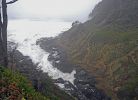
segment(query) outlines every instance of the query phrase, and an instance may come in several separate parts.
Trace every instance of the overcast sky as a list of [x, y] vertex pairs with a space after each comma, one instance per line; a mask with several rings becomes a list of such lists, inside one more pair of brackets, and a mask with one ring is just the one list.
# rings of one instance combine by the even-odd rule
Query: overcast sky
[[14, 18], [15, 19], [19, 18], [20, 19], [36, 19], [40, 20], [55, 19], [61, 19], [70, 21], [79, 20], [83, 20], [87, 18], [89, 14], [97, 3], [102, 0], [20, 0], [15, 3], [16, 4], [8, 5], [8, 14], [10, 19]]

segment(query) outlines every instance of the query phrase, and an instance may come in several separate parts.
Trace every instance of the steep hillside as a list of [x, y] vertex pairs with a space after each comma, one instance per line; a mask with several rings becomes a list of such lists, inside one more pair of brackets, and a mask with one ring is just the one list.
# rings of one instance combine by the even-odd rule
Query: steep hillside
[[92, 19], [93, 23], [98, 24], [109, 24], [115, 22], [113, 23], [124, 25], [126, 26], [126, 24], [130, 24], [127, 26], [134, 25], [138, 25], [138, 22], [136, 21], [138, 16], [138, 1], [136, 0], [124, 0], [126, 1], [122, 0], [104, 0], [98, 4], [93, 11], [89, 16], [92, 17], [93, 21]]
[[[73, 25], [73, 27], [69, 30], [60, 35], [54, 39], [53, 39], [51, 44], [58, 47], [62, 48], [66, 53], [68, 57], [69, 61], [84, 68], [90, 72], [91, 74], [95, 75], [96, 78], [98, 82], [97, 87], [104, 90], [109, 95], [115, 100], [119, 99], [122, 100], [134, 100], [138, 99], [137, 94], [138, 96], [138, 39], [138, 0], [104, 0], [98, 4], [90, 15], [91, 18], [92, 19], [82, 24]], [[48, 43], [47, 41], [44, 42]]]
[[[25, 86], [26, 89], [32, 89], [35, 91], [39, 92], [39, 94], [41, 94], [47, 97], [48, 99], [49, 100], [74, 100], [74, 98], [66, 93], [66, 92], [62, 90], [56, 85], [55, 86], [54, 80], [53, 80], [49, 77], [47, 73], [45, 73], [33, 63], [31, 59], [27, 56], [23, 56], [19, 51], [14, 49], [14, 47], [16, 44], [12, 42], [8, 42], [8, 54], [9, 62], [8, 69], [4, 68], [2, 68], [2, 69], [4, 73], [2, 73], [2, 77], [0, 77], [0, 80], [4, 81], [9, 82], [11, 82], [12, 83], [5, 83], [7, 84], [6, 86], [13, 83], [22, 90], [25, 87], [19, 87], [20, 82], [21, 80], [21, 85]], [[26, 99], [29, 100], [44, 100], [39, 98], [38, 99], [35, 95], [33, 99]], [[4, 86], [4, 83], [1, 83], [1, 81], [0, 82], [1, 86]], [[28, 92], [29, 94], [30, 92], [31, 91], [27, 90]], [[5, 77], [7, 78], [3, 78], [3, 76]], [[22, 76], [23, 78], [24, 80], [22, 80]], [[1, 71], [0, 74], [1, 76]], [[32, 83], [32, 86], [30, 86], [31, 85]], [[1, 95], [0, 98], [1, 100]], [[17, 100], [19, 99], [14, 99]], [[8, 76], [7, 74], [8, 72]], [[1, 88], [0, 90], [1, 92]], [[12, 79], [12, 82], [11, 81]], [[28, 80], [30, 81], [27, 81]], [[25, 81], [25, 84], [24, 82]], [[29, 86], [28, 85], [29, 83]]]
[[[29, 70], [23, 73], [25, 76], [24, 76], [20, 73], [14, 70], [8, 69], [0, 66], [0, 100], [74, 100], [74, 98], [73, 98], [65, 93], [65, 92], [61, 90], [56, 86], [52, 83], [52, 82], [50, 78], [49, 80], [45, 74], [42, 75], [41, 73], [42, 72], [39, 72], [33, 73], [35, 78], [35, 82], [32, 82], [32, 80], [33, 78], [30, 79], [28, 71], [32, 72]], [[37, 79], [41, 74], [41, 78], [39, 78], [39, 82], [37, 84], [36, 81]], [[36, 73], [39, 76], [35, 76]], [[34, 71], [33, 67], [32, 70]], [[27, 76], [29, 77], [25, 77], [26, 75]], [[39, 89], [38, 87], [39, 84]], [[29, 78], [29, 81], [28, 79]]]
[[38, 92], [37, 93], [31, 84], [31, 82], [30, 82], [24, 77], [18, 73], [16, 73], [10, 70], [4, 68], [0, 66], [0, 100], [51, 100], [48, 97], [44, 96]]

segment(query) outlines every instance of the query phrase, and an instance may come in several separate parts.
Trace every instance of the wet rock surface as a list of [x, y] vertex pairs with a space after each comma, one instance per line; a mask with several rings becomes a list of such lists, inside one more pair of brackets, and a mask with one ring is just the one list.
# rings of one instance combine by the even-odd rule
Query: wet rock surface
[[16, 48], [17, 45], [16, 44], [12, 42], [8, 42], [8, 48], [9, 64], [9, 70], [10, 68], [13, 72], [15, 71], [16, 73], [16, 70], [26, 77], [37, 91], [38, 91], [44, 95], [48, 96], [50, 99], [51, 100], [55, 100], [55, 96], [59, 97], [59, 100], [74, 100], [71, 95], [66, 94], [63, 90], [59, 89], [59, 87], [54, 84], [53, 79], [52, 81], [50, 77], [49, 77], [47, 73], [45, 73], [41, 70], [42, 69], [37, 67], [37, 64], [34, 64], [31, 59], [27, 56], [23, 56], [22, 53], [19, 52]]
[[[63, 72], [70, 73], [74, 70], [76, 70], [75, 79], [73, 85], [72, 83], [61, 78], [52, 81], [56, 84], [63, 90], [74, 97], [78, 100], [111, 100], [104, 92], [100, 90], [95, 87], [96, 82], [93, 76], [88, 74], [88, 72], [82, 69], [78, 66], [73, 65], [71, 64], [67, 61], [65, 53], [61, 50], [57, 48], [53, 47], [52, 47], [50, 51], [50, 49], [48, 50], [50, 54], [48, 58], [48, 59], [52, 64], [53, 66], [57, 68]], [[15, 50], [14, 53], [14, 62], [16, 62], [16, 68], [13, 69], [16, 69], [22, 73], [31, 80], [34, 86], [37, 90], [42, 92], [45, 91], [43, 87], [43, 82], [40, 82], [46, 80], [48, 79], [48, 78], [47, 74], [42, 72], [39, 67], [38, 69], [37, 66], [38, 65], [33, 64], [31, 59], [28, 57], [27, 56], [23, 56], [18, 50]], [[15, 43], [11, 44], [9, 45], [15, 45], [13, 44]], [[13, 54], [13, 51], [9, 51], [12, 52]]]
[[67, 61], [66, 60], [66, 55], [56, 48], [52, 48], [51, 52], [50, 50], [50, 56], [49, 54], [48, 60], [51, 61], [52, 65], [60, 70], [65, 73], [68, 72], [68, 73], [72, 72], [72, 71], [75, 67], [75, 66], [71, 64]]
[[[70, 73], [74, 70], [76, 70], [75, 79], [73, 84], [68, 81], [64, 81], [66, 80], [60, 78], [53, 81], [56, 83], [56, 84], [69, 94], [70, 94], [79, 100], [111, 100], [111, 98], [107, 96], [104, 92], [105, 91], [100, 90], [95, 87], [96, 82], [93, 76], [88, 73], [88, 72], [76, 65], [71, 64], [67, 59], [66, 54], [65, 52], [58, 47], [56, 47], [53, 43], [52, 45], [52, 41], [48, 40], [48, 42], [45, 41], [45, 39], [40, 40], [42, 41], [37, 42], [38, 45], [40, 45], [40, 47], [50, 53], [48, 59], [52, 64], [53, 66], [57, 68], [63, 72], [67, 72]], [[48, 43], [50, 44], [47, 44]]]

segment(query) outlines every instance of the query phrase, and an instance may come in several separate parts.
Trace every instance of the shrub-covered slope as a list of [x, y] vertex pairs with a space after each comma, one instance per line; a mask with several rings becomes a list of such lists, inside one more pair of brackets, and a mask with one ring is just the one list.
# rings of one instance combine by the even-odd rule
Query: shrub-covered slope
[[0, 68], [0, 100], [51, 100], [48, 97], [44, 96], [38, 92], [35, 91], [35, 90], [31, 84], [31, 82], [30, 82], [24, 77], [20, 74], [16, 72], [14, 72], [8, 69], [1, 67]]
[[[39, 81], [39, 88], [43, 88], [42, 89], [38, 89], [38, 85], [37, 88], [33, 85], [37, 83], [32, 82], [34, 83], [30, 82], [32, 81], [31, 79], [29, 80], [18, 72], [17, 71], [8, 69], [0, 66], [0, 100], [74, 100], [71, 96], [67, 95], [64, 91], [61, 90], [56, 86], [52, 83], [51, 79], [45, 78], [43, 77], [47, 77], [46, 75], [42, 76], [41, 77]], [[38, 74], [37, 72], [36, 74]], [[36, 78], [37, 80], [37, 77]], [[42, 80], [43, 79], [45, 80]]]
[[83, 24], [75, 25], [69, 30], [60, 35], [53, 40], [55, 45], [63, 49], [66, 53], [68, 57], [69, 61], [70, 61], [75, 64], [79, 65], [87, 70], [95, 76], [98, 82], [97, 86], [102, 89], [106, 91], [112, 98], [116, 100], [116, 99], [120, 98], [120, 100], [134, 100], [138, 99], [137, 95], [138, 95], [138, 60], [138, 4], [138, 0], [104, 0], [98, 4], [90, 15], [91, 19]]
[[[62, 90], [57, 86], [56, 86], [51, 78], [39, 68], [36, 66], [28, 56], [24, 56], [18, 51], [16, 50], [14, 51], [13, 52], [11, 47], [14, 47], [14, 43], [8, 42], [8, 44], [9, 48], [8, 46], [9, 53], [8, 51], [9, 57], [9, 64], [8, 68], [12, 70], [13, 74], [14, 75], [16, 76], [18, 74], [14, 74], [14, 72], [17, 72], [24, 76], [28, 79], [30, 83], [32, 83], [33, 88], [38, 92], [45, 96], [51, 100], [74, 100], [74, 98], [69, 95]], [[13, 76], [6, 76], [9, 77], [8, 79], [9, 80], [9, 78], [14, 78]], [[42, 99], [38, 99], [34, 97], [34, 99], [32, 100], [40, 100]], [[17, 78], [20, 80], [20, 77], [14, 77]]]

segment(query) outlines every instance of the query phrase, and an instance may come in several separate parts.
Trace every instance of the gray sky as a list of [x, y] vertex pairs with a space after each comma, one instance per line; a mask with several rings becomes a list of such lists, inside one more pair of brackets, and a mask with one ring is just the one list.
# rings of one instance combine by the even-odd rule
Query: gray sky
[[77, 20], [81, 20], [81, 21], [86, 19], [87, 18], [89, 14], [97, 3], [102, 0], [20, 0], [14, 4], [10, 5], [8, 5], [8, 14], [10, 19], [14, 18], [17, 19], [17, 18], [22, 19], [36, 19], [40, 20], [55, 19], [61, 19], [71, 21]]

